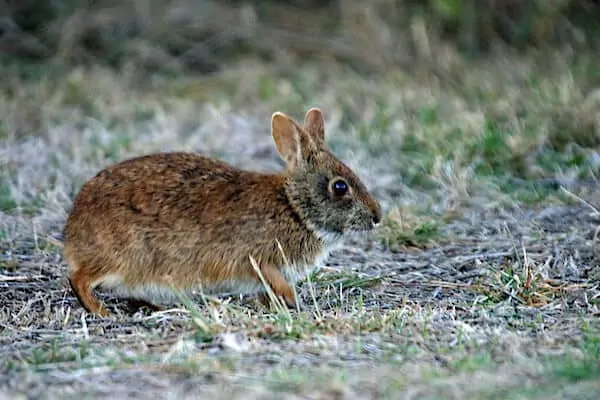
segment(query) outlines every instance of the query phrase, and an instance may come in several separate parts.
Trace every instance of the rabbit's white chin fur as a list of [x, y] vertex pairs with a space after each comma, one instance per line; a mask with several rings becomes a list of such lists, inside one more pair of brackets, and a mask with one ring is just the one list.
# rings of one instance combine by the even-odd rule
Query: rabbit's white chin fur
[[332, 251], [340, 247], [343, 243], [343, 236], [335, 233], [319, 232], [317, 234], [324, 243], [324, 247], [320, 254], [311, 262], [301, 263], [297, 263], [283, 268], [282, 271], [286, 279], [290, 284], [294, 284], [303, 279], [314, 271], [320, 269]]
[[339, 246], [342, 242], [344, 238], [343, 234], [324, 231], [318, 230], [316, 233], [317, 237], [324, 242], [325, 250], [326, 251], [331, 248], [335, 248]]

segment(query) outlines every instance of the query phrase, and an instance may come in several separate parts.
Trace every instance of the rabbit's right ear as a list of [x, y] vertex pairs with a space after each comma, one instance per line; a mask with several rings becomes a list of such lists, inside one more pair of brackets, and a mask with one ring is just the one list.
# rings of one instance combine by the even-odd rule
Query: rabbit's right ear
[[306, 132], [294, 122], [291, 118], [280, 112], [275, 112], [272, 116], [272, 135], [274, 139], [277, 150], [281, 157], [286, 163], [289, 169], [293, 169], [303, 162], [308, 159], [310, 152], [314, 150], [315, 144]]
[[316, 140], [320, 142], [324, 142], [324, 118], [322, 113], [320, 109], [313, 107], [306, 112], [304, 123], [304, 127], [305, 131], [309, 134]]

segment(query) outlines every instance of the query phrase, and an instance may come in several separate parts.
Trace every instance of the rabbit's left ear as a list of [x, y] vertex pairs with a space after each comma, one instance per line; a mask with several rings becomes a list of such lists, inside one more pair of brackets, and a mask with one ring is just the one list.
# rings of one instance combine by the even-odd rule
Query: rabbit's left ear
[[306, 132], [318, 142], [324, 142], [324, 119], [323, 114], [320, 109], [316, 108], [312, 108], [307, 111], [304, 121], [304, 128]]
[[307, 160], [310, 155], [316, 148], [315, 143], [308, 133], [295, 123], [291, 118], [280, 112], [275, 112], [272, 116], [272, 135], [274, 139], [277, 150], [283, 160], [289, 169], [294, 169]]

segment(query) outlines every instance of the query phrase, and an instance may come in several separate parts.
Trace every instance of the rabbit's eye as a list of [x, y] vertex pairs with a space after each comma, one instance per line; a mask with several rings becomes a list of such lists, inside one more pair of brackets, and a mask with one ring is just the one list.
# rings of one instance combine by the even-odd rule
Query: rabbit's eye
[[348, 185], [344, 180], [340, 179], [335, 179], [337, 180], [333, 181], [331, 187], [334, 194], [339, 197], [344, 196], [348, 191]]

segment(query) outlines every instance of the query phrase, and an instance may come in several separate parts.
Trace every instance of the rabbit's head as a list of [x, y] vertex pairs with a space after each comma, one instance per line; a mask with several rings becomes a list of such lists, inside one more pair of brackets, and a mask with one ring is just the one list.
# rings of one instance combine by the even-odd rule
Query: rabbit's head
[[272, 117], [272, 133], [278, 152], [286, 164], [286, 191], [292, 205], [308, 225], [312, 229], [323, 239], [339, 239], [345, 234], [354, 232], [367, 231], [375, 227], [381, 220], [381, 207], [362, 182], [352, 170], [330, 152], [324, 140], [324, 120], [320, 109], [312, 108], [306, 113], [304, 127], [299, 126], [293, 119], [279, 112], [274, 113]]

